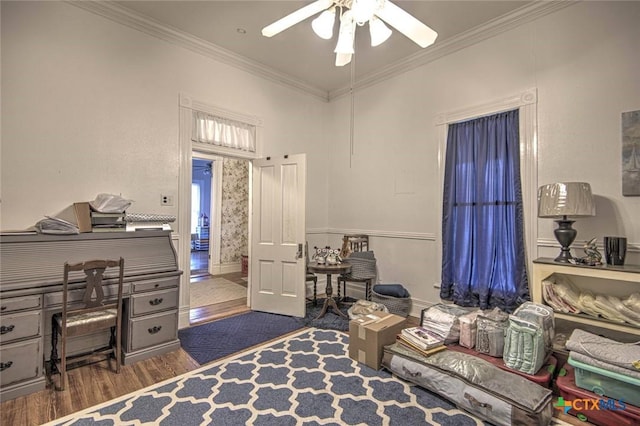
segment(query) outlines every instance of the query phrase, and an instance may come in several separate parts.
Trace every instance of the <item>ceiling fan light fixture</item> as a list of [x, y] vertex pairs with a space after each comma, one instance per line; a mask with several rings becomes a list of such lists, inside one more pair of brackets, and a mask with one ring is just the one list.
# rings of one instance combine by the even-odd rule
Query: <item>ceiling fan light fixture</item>
[[378, 7], [378, 0], [353, 0], [352, 2], [351, 9], [353, 13], [353, 19], [357, 24], [362, 25], [366, 22], [373, 18], [374, 14]]
[[334, 53], [350, 54], [354, 54], [355, 26], [356, 24], [352, 17], [351, 11], [347, 11], [341, 15], [341, 23], [338, 38], [337, 44]]
[[375, 47], [385, 42], [392, 34], [392, 30], [387, 27], [379, 18], [373, 17], [369, 22], [369, 26], [371, 41], [371, 46]]
[[335, 7], [331, 8], [323, 12], [316, 18], [312, 22], [312, 28], [316, 35], [323, 39], [327, 40], [332, 38], [336, 12], [335, 11]]
[[351, 62], [352, 58], [352, 54], [340, 53], [336, 53], [336, 60], [335, 65], [338, 66], [343, 66]]

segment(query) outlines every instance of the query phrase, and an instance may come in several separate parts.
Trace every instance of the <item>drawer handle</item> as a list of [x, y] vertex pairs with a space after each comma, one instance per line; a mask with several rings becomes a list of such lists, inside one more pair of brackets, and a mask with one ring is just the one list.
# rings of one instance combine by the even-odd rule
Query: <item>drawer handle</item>
[[149, 334], [155, 334], [159, 332], [161, 330], [162, 326], [155, 326], [148, 329]]
[[157, 298], [149, 301], [150, 305], [155, 306], [156, 306], [162, 303], [163, 302], [163, 298]]
[[14, 325], [11, 325], [7, 326], [1, 326], [0, 329], [0, 334], [6, 334], [13, 331], [15, 327]]
[[13, 363], [12, 361], [9, 361], [5, 363], [4, 362], [0, 362], [0, 371], [3, 371], [11, 367]]
[[161, 285], [157, 283], [153, 286], [156, 288], [157, 288]]
[[3, 311], [7, 309], [7, 306], [1, 306], [0, 309], [0, 311]]

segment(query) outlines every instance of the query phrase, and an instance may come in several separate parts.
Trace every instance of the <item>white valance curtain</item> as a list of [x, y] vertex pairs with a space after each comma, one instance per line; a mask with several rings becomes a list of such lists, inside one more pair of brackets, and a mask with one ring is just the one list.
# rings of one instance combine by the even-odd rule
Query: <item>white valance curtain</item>
[[238, 121], [228, 119], [199, 111], [194, 111], [193, 116], [194, 130], [193, 128], [192, 140], [196, 142], [236, 149], [249, 152], [256, 152], [256, 126]]

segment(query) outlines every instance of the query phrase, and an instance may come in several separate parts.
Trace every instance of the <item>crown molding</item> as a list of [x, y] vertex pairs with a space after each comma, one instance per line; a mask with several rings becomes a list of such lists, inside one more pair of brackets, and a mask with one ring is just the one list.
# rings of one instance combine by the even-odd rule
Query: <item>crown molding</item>
[[110, 1], [94, 1], [68, 0], [67, 3], [73, 5], [121, 24], [208, 57], [236, 68], [313, 96], [327, 102], [329, 99], [326, 91], [268, 67], [209, 42], [172, 27], [168, 26], [125, 7]]
[[[168, 26], [111, 1], [95, 1], [67, 0], [68, 3], [121, 24], [145, 33], [255, 75], [313, 96], [326, 102], [350, 94], [350, 87], [345, 87], [328, 92], [242, 56], [180, 30]], [[442, 42], [436, 43], [428, 48], [393, 64], [359, 78], [353, 87], [354, 91], [365, 88], [406, 72], [487, 39], [576, 3], [574, 0], [556, 0], [552, 1], [535, 1], [501, 17], [495, 19]]]
[[[536, 1], [517, 9], [510, 13], [494, 19], [480, 26], [471, 29], [456, 36], [435, 44], [421, 51], [402, 60], [363, 76], [352, 86], [354, 91], [368, 87], [434, 61], [455, 52], [490, 38], [564, 8], [578, 2], [573, 0], [555, 0], [553, 1]], [[348, 86], [329, 92], [328, 101], [333, 100], [351, 93], [351, 88]]]

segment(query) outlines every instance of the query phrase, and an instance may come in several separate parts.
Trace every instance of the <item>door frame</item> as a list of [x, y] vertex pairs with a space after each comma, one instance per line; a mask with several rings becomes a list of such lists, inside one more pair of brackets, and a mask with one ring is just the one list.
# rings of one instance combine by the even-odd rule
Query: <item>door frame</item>
[[[172, 235], [172, 240], [177, 247], [178, 262], [182, 270], [179, 297], [179, 328], [189, 327], [190, 295], [189, 289], [190, 279], [190, 256], [191, 236], [190, 227], [192, 164], [194, 150], [200, 155], [208, 155], [249, 160], [249, 218], [252, 214], [252, 175], [251, 171], [252, 167], [251, 160], [261, 156], [262, 148], [261, 127], [263, 122], [260, 118], [234, 112], [196, 100], [188, 94], [179, 93], [179, 144], [178, 148], [180, 161], [179, 168], [178, 193], [175, 198], [178, 203], [178, 216], [177, 235]], [[193, 110], [207, 112], [221, 117], [256, 125], [256, 153], [251, 153], [192, 141], [191, 137], [193, 126]], [[249, 275], [248, 280], [247, 306], [250, 307], [251, 275]], [[248, 238], [251, 242], [252, 229], [251, 221], [249, 221], [248, 232]], [[251, 258], [251, 244], [248, 249]]]
[[[208, 274], [213, 275], [221, 273], [220, 268], [220, 236], [219, 232], [212, 232], [212, 229], [218, 230], [221, 229], [221, 212], [222, 196], [221, 192], [222, 186], [222, 162], [224, 158], [221, 156], [203, 152], [196, 150], [192, 150], [192, 164], [194, 158], [197, 159], [212, 161], [212, 166], [210, 192], [209, 196], [210, 202], [210, 209], [208, 213], [209, 219], [209, 237], [210, 241], [208, 252], [209, 259], [208, 262]], [[189, 223], [190, 227], [193, 224]]]

